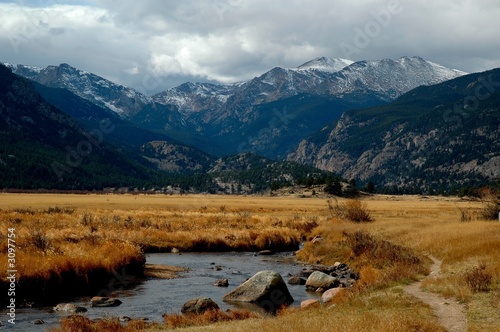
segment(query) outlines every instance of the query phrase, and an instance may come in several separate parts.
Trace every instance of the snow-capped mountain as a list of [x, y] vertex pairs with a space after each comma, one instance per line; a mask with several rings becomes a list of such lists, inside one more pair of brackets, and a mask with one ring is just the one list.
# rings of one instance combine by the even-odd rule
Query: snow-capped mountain
[[434, 84], [460, 76], [467, 73], [454, 69], [450, 69], [418, 57], [405, 57], [395, 60], [386, 59], [375, 61], [363, 61], [355, 62], [348, 60], [336, 58], [319, 57], [303, 64], [296, 68], [286, 68], [276, 67], [260, 76], [242, 83], [225, 85], [194, 83], [187, 83], [153, 96], [154, 101], [164, 104], [175, 104], [183, 114], [187, 114], [206, 110], [211, 111], [222, 108], [231, 109], [237, 104], [239, 108], [270, 102], [303, 93], [318, 95], [329, 95], [341, 97], [347, 94], [356, 93], [377, 94], [378, 98], [387, 102], [393, 100], [402, 94], [418, 86]]
[[388, 98], [388, 101], [396, 98], [402, 94], [412, 89], [422, 85], [430, 85], [435, 84], [467, 74], [462, 71], [447, 68], [419, 57], [403, 57], [396, 60], [386, 59], [375, 61], [362, 61], [356, 62], [331, 76], [328, 86], [328, 93], [334, 95], [340, 95], [356, 91], [367, 91], [376, 92]]
[[[174, 105], [187, 120], [193, 112], [213, 112], [221, 114], [221, 110], [234, 109], [236, 104], [238, 109], [266, 103], [304, 93], [318, 95], [342, 96], [353, 93], [375, 93], [380, 100], [389, 101], [418, 86], [438, 83], [466, 74], [458, 70], [450, 69], [418, 57], [405, 57], [395, 60], [386, 59], [375, 61], [364, 61], [354, 62], [349, 60], [337, 58], [318, 57], [295, 68], [286, 68], [276, 67], [260, 76], [244, 82], [230, 84], [186, 83], [150, 97], [144, 95], [133, 89], [112, 82], [97, 75], [77, 69], [67, 64], [42, 68], [31, 66], [6, 64], [15, 73], [50, 87], [64, 88], [102, 107], [106, 107], [124, 118], [137, 113], [148, 104]], [[214, 119], [213, 114], [207, 118]]]
[[223, 155], [245, 151], [257, 152], [271, 158], [283, 157], [301, 140], [339, 118], [344, 110], [378, 105], [392, 101], [404, 93], [421, 85], [431, 85], [466, 74], [460, 71], [447, 68], [418, 57], [405, 57], [395, 60], [362, 61], [354, 62], [344, 59], [319, 57], [294, 68], [276, 67], [259, 76], [244, 82], [229, 84], [186, 83], [152, 96], [145, 96], [133, 89], [116, 84], [94, 74], [82, 71], [65, 64], [40, 68], [19, 65], [10, 67], [15, 73], [50, 87], [64, 88], [97, 105], [108, 109], [144, 128], [165, 134], [177, 140], [216, 155]]
[[328, 72], [335, 72], [339, 71], [348, 66], [354, 63], [353, 61], [339, 58], [319, 57], [302, 64], [296, 69], [303, 70], [318, 70]]
[[242, 103], [250, 105], [255, 105], [288, 97], [305, 92], [313, 92], [314, 88], [324, 82], [330, 74], [337, 72], [350, 65], [354, 61], [336, 58], [320, 57], [307, 62], [296, 68], [286, 68], [276, 67], [260, 76], [248, 81], [222, 85], [203, 83], [187, 83], [167, 90], [152, 97], [154, 101], [163, 104], [175, 104], [183, 114], [187, 115], [192, 112], [207, 111], [214, 111], [221, 108], [227, 103]]
[[58, 66], [49, 66], [45, 68], [31, 66], [7, 64], [14, 73], [32, 80], [49, 87], [62, 88], [69, 90], [80, 97], [90, 101], [98, 106], [105, 107], [117, 113], [121, 116], [125, 116], [136, 113], [143, 107], [151, 102], [150, 98], [145, 96], [133, 89], [112, 82], [97, 75], [77, 69], [67, 64], [62, 64]]
[[155, 95], [152, 98], [153, 101], [164, 105], [173, 105], [177, 106], [180, 112], [187, 116], [190, 113], [206, 110], [216, 109], [224, 104], [230, 96], [232, 96], [239, 87], [245, 83], [226, 84], [194, 83], [188, 82]]

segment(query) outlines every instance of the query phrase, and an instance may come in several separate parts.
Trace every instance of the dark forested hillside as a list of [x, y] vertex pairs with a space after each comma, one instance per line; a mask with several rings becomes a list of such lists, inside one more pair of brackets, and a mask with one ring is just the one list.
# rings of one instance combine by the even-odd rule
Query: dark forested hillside
[[104, 135], [114, 130], [113, 122], [103, 121], [94, 131], [86, 132], [68, 116], [45, 101], [37, 92], [30, 81], [13, 74], [8, 68], [0, 65], [0, 186], [4, 188], [16, 188], [31, 189], [38, 188], [87, 189], [101, 188], [105, 186], [117, 186], [134, 185], [149, 179], [151, 172], [146, 166], [128, 158], [103, 140]]
[[486, 72], [468, 75], [432, 86], [422, 86], [403, 95], [391, 104], [371, 108], [347, 111], [340, 120], [334, 123], [327, 129], [314, 135], [309, 139], [302, 141], [298, 149], [288, 156], [289, 160], [306, 163], [319, 168], [334, 171], [347, 178], [355, 178], [365, 182], [370, 180], [392, 192], [451, 191], [462, 186], [485, 185], [500, 176], [500, 68]]

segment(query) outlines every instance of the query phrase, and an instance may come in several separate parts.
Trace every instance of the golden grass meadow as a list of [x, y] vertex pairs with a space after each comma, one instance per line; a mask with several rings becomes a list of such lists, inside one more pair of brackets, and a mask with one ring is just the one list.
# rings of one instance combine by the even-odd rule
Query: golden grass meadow
[[[81, 195], [59, 194], [0, 194], [1, 256], [7, 257], [8, 228], [16, 229], [17, 266], [19, 281], [64, 279], [67, 275], [88, 277], [89, 271], [96, 270], [105, 273], [134, 263], [141, 264], [144, 252], [169, 251], [174, 248], [184, 251], [220, 251], [231, 250], [254, 251], [265, 249], [288, 250], [304, 240], [304, 248], [295, 255], [300, 261], [330, 265], [337, 261], [349, 264], [360, 274], [359, 281], [330, 304], [307, 310], [292, 308], [282, 310], [275, 318], [260, 318], [245, 312], [221, 313], [208, 312], [196, 317], [166, 316], [163, 324], [138, 321], [120, 323], [116, 318], [94, 323], [84, 317], [71, 317], [63, 321], [60, 328], [52, 331], [160, 331], [164, 330], [195, 331], [414, 331], [444, 331], [429, 306], [404, 293], [402, 286], [418, 280], [427, 274], [431, 261], [427, 256], [431, 255], [443, 261], [440, 277], [424, 281], [425, 291], [437, 293], [465, 304], [467, 312], [468, 331], [500, 331], [500, 222], [481, 220], [482, 202], [453, 197], [397, 196], [374, 195], [361, 198], [371, 218], [371, 222], [350, 222], [326, 197], [294, 197], [174, 195]], [[465, 222], [461, 217], [462, 210], [467, 210], [472, 220]], [[324, 240], [317, 243], [310, 242], [317, 235]], [[7, 271], [7, 259], [3, 259], [2, 268]]]

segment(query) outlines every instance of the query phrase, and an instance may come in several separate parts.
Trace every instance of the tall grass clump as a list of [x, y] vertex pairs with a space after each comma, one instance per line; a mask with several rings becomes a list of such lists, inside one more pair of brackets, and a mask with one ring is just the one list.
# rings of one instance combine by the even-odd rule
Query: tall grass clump
[[460, 215], [460, 222], [471, 222], [473, 218], [471, 211], [465, 208], [457, 207], [459, 211]]
[[48, 238], [47, 236], [42, 230], [35, 226], [28, 228], [29, 238], [29, 239], [28, 243], [32, 246], [38, 251], [44, 254], [46, 254], [52, 246], [51, 242]]
[[174, 329], [195, 326], [203, 326], [212, 324], [218, 322], [239, 320], [243, 320], [251, 318], [260, 318], [256, 313], [247, 310], [239, 309], [235, 310], [229, 310], [226, 312], [219, 310], [208, 310], [200, 314], [167, 314], [163, 315], [165, 326], [170, 329]]
[[370, 222], [374, 221], [367, 207], [367, 204], [358, 199], [350, 199], [340, 203], [334, 198], [334, 202], [327, 200], [327, 204], [329, 213], [332, 218], [336, 218], [345, 219], [354, 222], [358, 223], [365, 222]]
[[99, 332], [103, 331], [124, 332], [129, 332], [142, 331], [151, 328], [158, 324], [153, 323], [149, 323], [142, 320], [132, 320], [125, 324], [121, 323], [118, 318], [108, 318], [97, 321], [93, 321], [86, 317], [79, 315], [72, 315], [62, 319], [59, 328], [53, 328], [48, 331], [51, 332]]
[[74, 208], [62, 208], [58, 206], [53, 206], [55, 207], [49, 207], [45, 210], [43, 212], [47, 214], [72, 214], [76, 211], [75, 210]]
[[500, 211], [500, 194], [490, 189], [482, 189], [480, 193], [481, 200], [483, 204], [483, 208], [481, 209], [480, 214], [481, 218], [485, 220], [498, 220]]
[[479, 265], [467, 271], [465, 275], [465, 280], [467, 284], [473, 292], [485, 292], [489, 290], [493, 278], [492, 274], [487, 271], [486, 264], [480, 263]]
[[500, 208], [499, 202], [495, 200], [491, 200], [484, 203], [484, 207], [482, 209], [480, 214], [483, 219], [488, 220], [496, 220], [499, 218]]

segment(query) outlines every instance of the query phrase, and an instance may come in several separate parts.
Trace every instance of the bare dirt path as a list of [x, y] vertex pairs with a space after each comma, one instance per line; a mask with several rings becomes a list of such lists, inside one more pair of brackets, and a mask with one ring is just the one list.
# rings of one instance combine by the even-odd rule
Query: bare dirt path
[[[452, 299], [446, 299], [436, 294], [421, 290], [422, 281], [420, 281], [404, 287], [404, 291], [413, 296], [414, 296], [430, 306], [433, 310], [440, 324], [449, 332], [467, 332], [467, 319], [465, 306]], [[431, 268], [431, 273], [425, 278], [434, 278], [439, 275], [442, 262], [434, 257], [429, 256], [434, 262]]]

